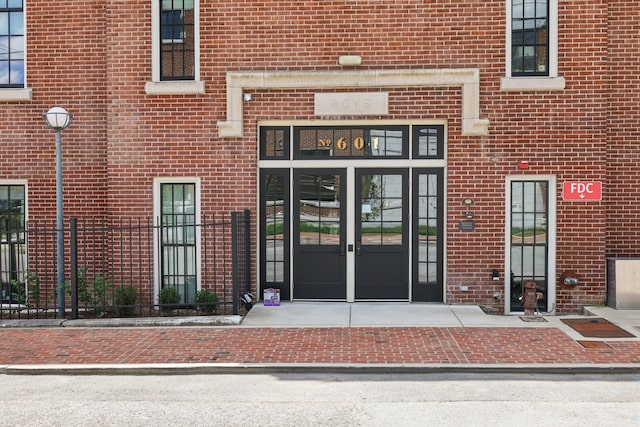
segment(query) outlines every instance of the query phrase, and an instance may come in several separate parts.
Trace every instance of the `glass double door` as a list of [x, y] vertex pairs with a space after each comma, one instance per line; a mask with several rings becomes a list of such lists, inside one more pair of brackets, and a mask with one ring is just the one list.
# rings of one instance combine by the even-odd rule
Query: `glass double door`
[[294, 169], [293, 210], [293, 298], [298, 299], [333, 300], [409, 300], [409, 248], [408, 169], [378, 169], [342, 168], [338, 169]]

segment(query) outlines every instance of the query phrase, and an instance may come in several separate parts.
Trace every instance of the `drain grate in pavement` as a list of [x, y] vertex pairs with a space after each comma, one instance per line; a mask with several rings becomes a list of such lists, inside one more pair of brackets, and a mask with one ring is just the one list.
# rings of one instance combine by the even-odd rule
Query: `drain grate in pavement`
[[612, 347], [608, 344], [606, 342], [600, 341], [590, 341], [578, 340], [577, 342], [585, 348], [590, 349], [611, 349]]
[[615, 325], [603, 318], [581, 318], [577, 319], [560, 319], [566, 324], [585, 337], [596, 338], [619, 338], [634, 337], [634, 335]]

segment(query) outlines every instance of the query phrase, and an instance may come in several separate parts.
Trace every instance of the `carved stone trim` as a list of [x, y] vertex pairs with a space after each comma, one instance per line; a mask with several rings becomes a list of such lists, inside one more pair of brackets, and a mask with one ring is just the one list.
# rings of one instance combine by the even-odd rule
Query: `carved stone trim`
[[480, 119], [479, 92], [479, 69], [408, 69], [402, 70], [327, 71], [303, 71], [297, 72], [285, 71], [227, 72], [227, 120], [217, 122], [220, 137], [243, 137], [243, 92], [247, 89], [318, 89], [341, 88], [381, 88], [404, 87], [462, 87], [462, 134], [467, 136], [488, 135], [489, 119]]

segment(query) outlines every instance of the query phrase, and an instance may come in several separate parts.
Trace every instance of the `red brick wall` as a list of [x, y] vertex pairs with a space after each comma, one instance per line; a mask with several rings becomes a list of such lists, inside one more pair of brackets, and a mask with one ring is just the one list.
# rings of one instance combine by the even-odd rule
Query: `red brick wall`
[[637, 29], [640, 13], [636, 3], [618, 0], [609, 2], [609, 24], [608, 105], [608, 133], [607, 156], [608, 165], [606, 198], [607, 206], [607, 257], [640, 257], [640, 209], [640, 176], [639, 172], [640, 156], [639, 140], [640, 108], [640, 78], [638, 72], [640, 68], [640, 40]]
[[[151, 8], [149, 0], [105, 1], [60, 1], [53, 10], [48, 1], [29, 1], [29, 86], [34, 89], [33, 102], [6, 105], [0, 113], [14, 124], [0, 134], [2, 142], [14, 155], [0, 159], [0, 178], [29, 178], [31, 218], [52, 218], [54, 178], [53, 133], [42, 125], [40, 115], [56, 103], [72, 111], [77, 121], [64, 133], [67, 213], [79, 216], [148, 217], [152, 212], [152, 182], [154, 177], [193, 176], [201, 177], [203, 214], [256, 207], [256, 121], [270, 119], [313, 120], [313, 90], [255, 90], [253, 102], [244, 104], [245, 131], [243, 138], [221, 139], [215, 122], [226, 119], [225, 72], [248, 70], [340, 70], [336, 58], [347, 53], [363, 56], [361, 69], [440, 68], [479, 68], [481, 72], [481, 117], [491, 120], [489, 136], [461, 136], [461, 96], [459, 88], [390, 89], [389, 114], [381, 119], [448, 119], [448, 154], [447, 271], [448, 303], [493, 303], [493, 293], [503, 291], [502, 282], [491, 281], [491, 269], [498, 268], [504, 278], [505, 176], [522, 173], [516, 168], [520, 159], [531, 162], [527, 175], [554, 174], [560, 187], [564, 180], [603, 180], [607, 195], [629, 192], [638, 183], [616, 171], [632, 170], [637, 151], [632, 149], [635, 108], [624, 100], [625, 85], [607, 81], [606, 1], [586, 0], [560, 3], [559, 72], [566, 80], [566, 89], [558, 92], [500, 92], [499, 83], [505, 72], [505, 1], [446, 1], [231, 1], [201, 2], [201, 78], [206, 84], [205, 95], [152, 96], [144, 94], [144, 83], [151, 80]], [[615, 203], [607, 196], [610, 219], [606, 219], [604, 202], [564, 202], [557, 188], [557, 274], [574, 269], [584, 280], [576, 289], [558, 289], [559, 311], [578, 311], [582, 305], [604, 302], [606, 236], [613, 238], [609, 254], [633, 254], [632, 244], [637, 238], [635, 203]], [[635, 10], [633, 2], [610, 2], [616, 40], [626, 43]], [[477, 228], [475, 232], [461, 232], [456, 228], [462, 212], [461, 199], [473, 197]], [[614, 125], [607, 154], [607, 104], [613, 98], [609, 124]], [[633, 66], [637, 56], [619, 49], [615, 56]], [[615, 72], [622, 77], [638, 71], [630, 65]], [[605, 158], [617, 167], [607, 176]], [[466, 292], [459, 291], [460, 283], [470, 287]], [[608, 90], [618, 91], [618, 96], [608, 97]], [[615, 5], [629, 3], [626, 9]]]
[[31, 102], [3, 103], [0, 113], [0, 144], [4, 153], [0, 156], [0, 179], [29, 179], [29, 221], [34, 222], [45, 221], [55, 225], [55, 133], [44, 124], [42, 115], [54, 106], [62, 106], [74, 115], [74, 123], [62, 134], [64, 177], [65, 205], [66, 216], [101, 217], [105, 215], [106, 177], [106, 127], [105, 44], [104, 35], [106, 23], [104, 19], [105, 3], [101, 1], [85, 1], [80, 9], [75, 1], [59, 1], [53, 9], [48, 1], [28, 1], [27, 28], [27, 84], [33, 91], [33, 98]]

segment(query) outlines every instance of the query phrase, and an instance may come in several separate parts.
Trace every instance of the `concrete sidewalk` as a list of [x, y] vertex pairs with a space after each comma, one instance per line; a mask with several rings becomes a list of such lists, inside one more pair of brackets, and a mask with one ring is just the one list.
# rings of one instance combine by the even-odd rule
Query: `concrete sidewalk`
[[443, 327], [544, 328], [556, 327], [575, 340], [587, 339], [563, 322], [562, 319], [581, 318], [588, 316], [603, 318], [640, 338], [640, 310], [616, 310], [605, 306], [585, 307], [585, 315], [537, 315], [532, 316], [512, 315], [488, 315], [480, 307], [472, 305], [453, 305], [405, 303], [330, 303], [284, 302], [279, 306], [270, 306], [256, 305], [242, 321], [240, 327], [270, 327], [277, 328], [300, 327]]
[[235, 373], [315, 371], [393, 372], [472, 371], [509, 372], [535, 369], [536, 372], [640, 372], [640, 312], [599, 307], [587, 308], [588, 314], [609, 320], [632, 334], [629, 338], [587, 338], [561, 321], [585, 316], [515, 316], [487, 315], [479, 307], [397, 303], [306, 303], [296, 302], [274, 307], [255, 306], [241, 322], [225, 317], [224, 326], [219, 326], [221, 318], [164, 318], [148, 319], [64, 321], [59, 327], [9, 327], [8, 322], [1, 322], [0, 372], [7, 374], [71, 373], [75, 374], [150, 373]]

